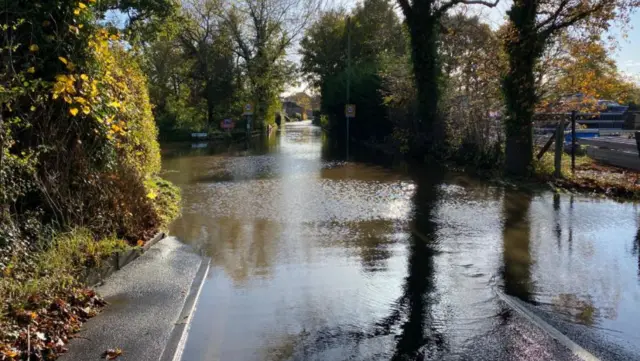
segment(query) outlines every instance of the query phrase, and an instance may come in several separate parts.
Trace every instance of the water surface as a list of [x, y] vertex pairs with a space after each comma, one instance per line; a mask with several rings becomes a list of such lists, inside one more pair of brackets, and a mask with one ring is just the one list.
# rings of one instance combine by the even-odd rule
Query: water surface
[[572, 356], [504, 305], [496, 295], [496, 289], [517, 297], [543, 318], [593, 352], [609, 359], [640, 359], [640, 308], [640, 243], [638, 210], [636, 204], [545, 192], [533, 193], [506, 189], [461, 175], [427, 167], [387, 167], [383, 157], [365, 152], [346, 162], [331, 148], [319, 129], [307, 123], [288, 124], [282, 132], [249, 147], [169, 146], [165, 148], [164, 176], [182, 187], [184, 202], [183, 216], [172, 224], [171, 233], [213, 259], [201, 296], [182, 360], [514, 360], [572, 360]]

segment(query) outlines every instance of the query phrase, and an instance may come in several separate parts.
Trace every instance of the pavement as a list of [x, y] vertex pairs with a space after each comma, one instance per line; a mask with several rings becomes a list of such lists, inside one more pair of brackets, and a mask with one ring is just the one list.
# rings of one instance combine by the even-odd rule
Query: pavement
[[109, 303], [102, 313], [87, 322], [69, 345], [69, 352], [60, 357], [61, 361], [85, 361], [101, 360], [104, 352], [108, 349], [120, 348], [124, 353], [116, 360], [121, 361], [133, 360], [142, 361], [173, 360], [179, 358], [185, 340], [189, 322], [205, 276], [209, 266], [209, 261], [198, 255], [188, 246], [181, 243], [173, 237], [168, 237], [154, 245], [140, 257], [106, 279], [104, 284], [97, 288], [98, 293]]

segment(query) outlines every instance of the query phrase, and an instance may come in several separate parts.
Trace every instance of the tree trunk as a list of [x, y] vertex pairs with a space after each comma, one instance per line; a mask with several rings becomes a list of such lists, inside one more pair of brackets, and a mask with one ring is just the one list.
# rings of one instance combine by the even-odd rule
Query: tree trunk
[[535, 18], [537, 11], [537, 0], [516, 0], [510, 12], [510, 18], [513, 30], [505, 41], [505, 50], [509, 57], [509, 69], [503, 83], [503, 90], [506, 106], [505, 122], [506, 132], [506, 173], [518, 176], [527, 176], [532, 170], [533, 150], [532, 125], [537, 99], [534, 72], [534, 66], [541, 56], [543, 48], [543, 43], [535, 29]]
[[207, 119], [207, 125], [210, 129], [216, 127], [215, 116], [214, 112], [215, 112], [216, 101], [215, 97], [214, 80], [209, 77], [205, 78], [205, 82], [204, 97], [206, 101]]
[[416, 127], [418, 132], [423, 139], [424, 144], [418, 144], [418, 147], [437, 154], [443, 151], [446, 143], [444, 122], [438, 110], [440, 94], [439, 90], [440, 72], [437, 51], [437, 19], [429, 14], [431, 10], [415, 7], [414, 12], [408, 20], [411, 36], [412, 56], [419, 106], [420, 120]]

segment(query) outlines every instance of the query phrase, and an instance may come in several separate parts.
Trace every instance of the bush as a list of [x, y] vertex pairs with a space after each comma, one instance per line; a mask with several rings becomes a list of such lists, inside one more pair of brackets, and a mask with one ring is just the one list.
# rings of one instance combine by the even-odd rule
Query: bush
[[[15, 355], [5, 359], [27, 360], [27, 350], [31, 351], [30, 359], [52, 359], [62, 350], [64, 345], [73, 332], [77, 331], [83, 321], [97, 312], [96, 308], [105, 304], [91, 291], [86, 290], [78, 280], [86, 268], [99, 266], [105, 258], [117, 251], [125, 251], [128, 247], [125, 241], [112, 237], [96, 241], [89, 230], [77, 229], [71, 232], [56, 235], [48, 242], [49, 248], [35, 255], [21, 254], [16, 253], [6, 265], [0, 267], [0, 297], [3, 301], [0, 310], [0, 356]], [[36, 335], [43, 332], [50, 341], [46, 343]], [[27, 327], [29, 327], [31, 339], [27, 340]]]

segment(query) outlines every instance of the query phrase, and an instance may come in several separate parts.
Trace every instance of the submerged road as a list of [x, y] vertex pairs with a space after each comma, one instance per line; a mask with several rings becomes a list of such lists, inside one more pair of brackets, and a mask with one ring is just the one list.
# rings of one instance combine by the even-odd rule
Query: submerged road
[[634, 204], [547, 192], [529, 193], [507, 189], [458, 174], [431, 168], [389, 167], [379, 155], [357, 154], [347, 162], [333, 151], [319, 129], [307, 123], [295, 123], [249, 149], [214, 149], [209, 143], [166, 146], [163, 175], [183, 188], [184, 215], [172, 225], [171, 233], [211, 258], [211, 268], [204, 284], [183, 355], [183, 361], [249, 360], [581, 360], [574, 352], [556, 340], [498, 295], [502, 293], [600, 360], [640, 360], [640, 239], [638, 207]]

